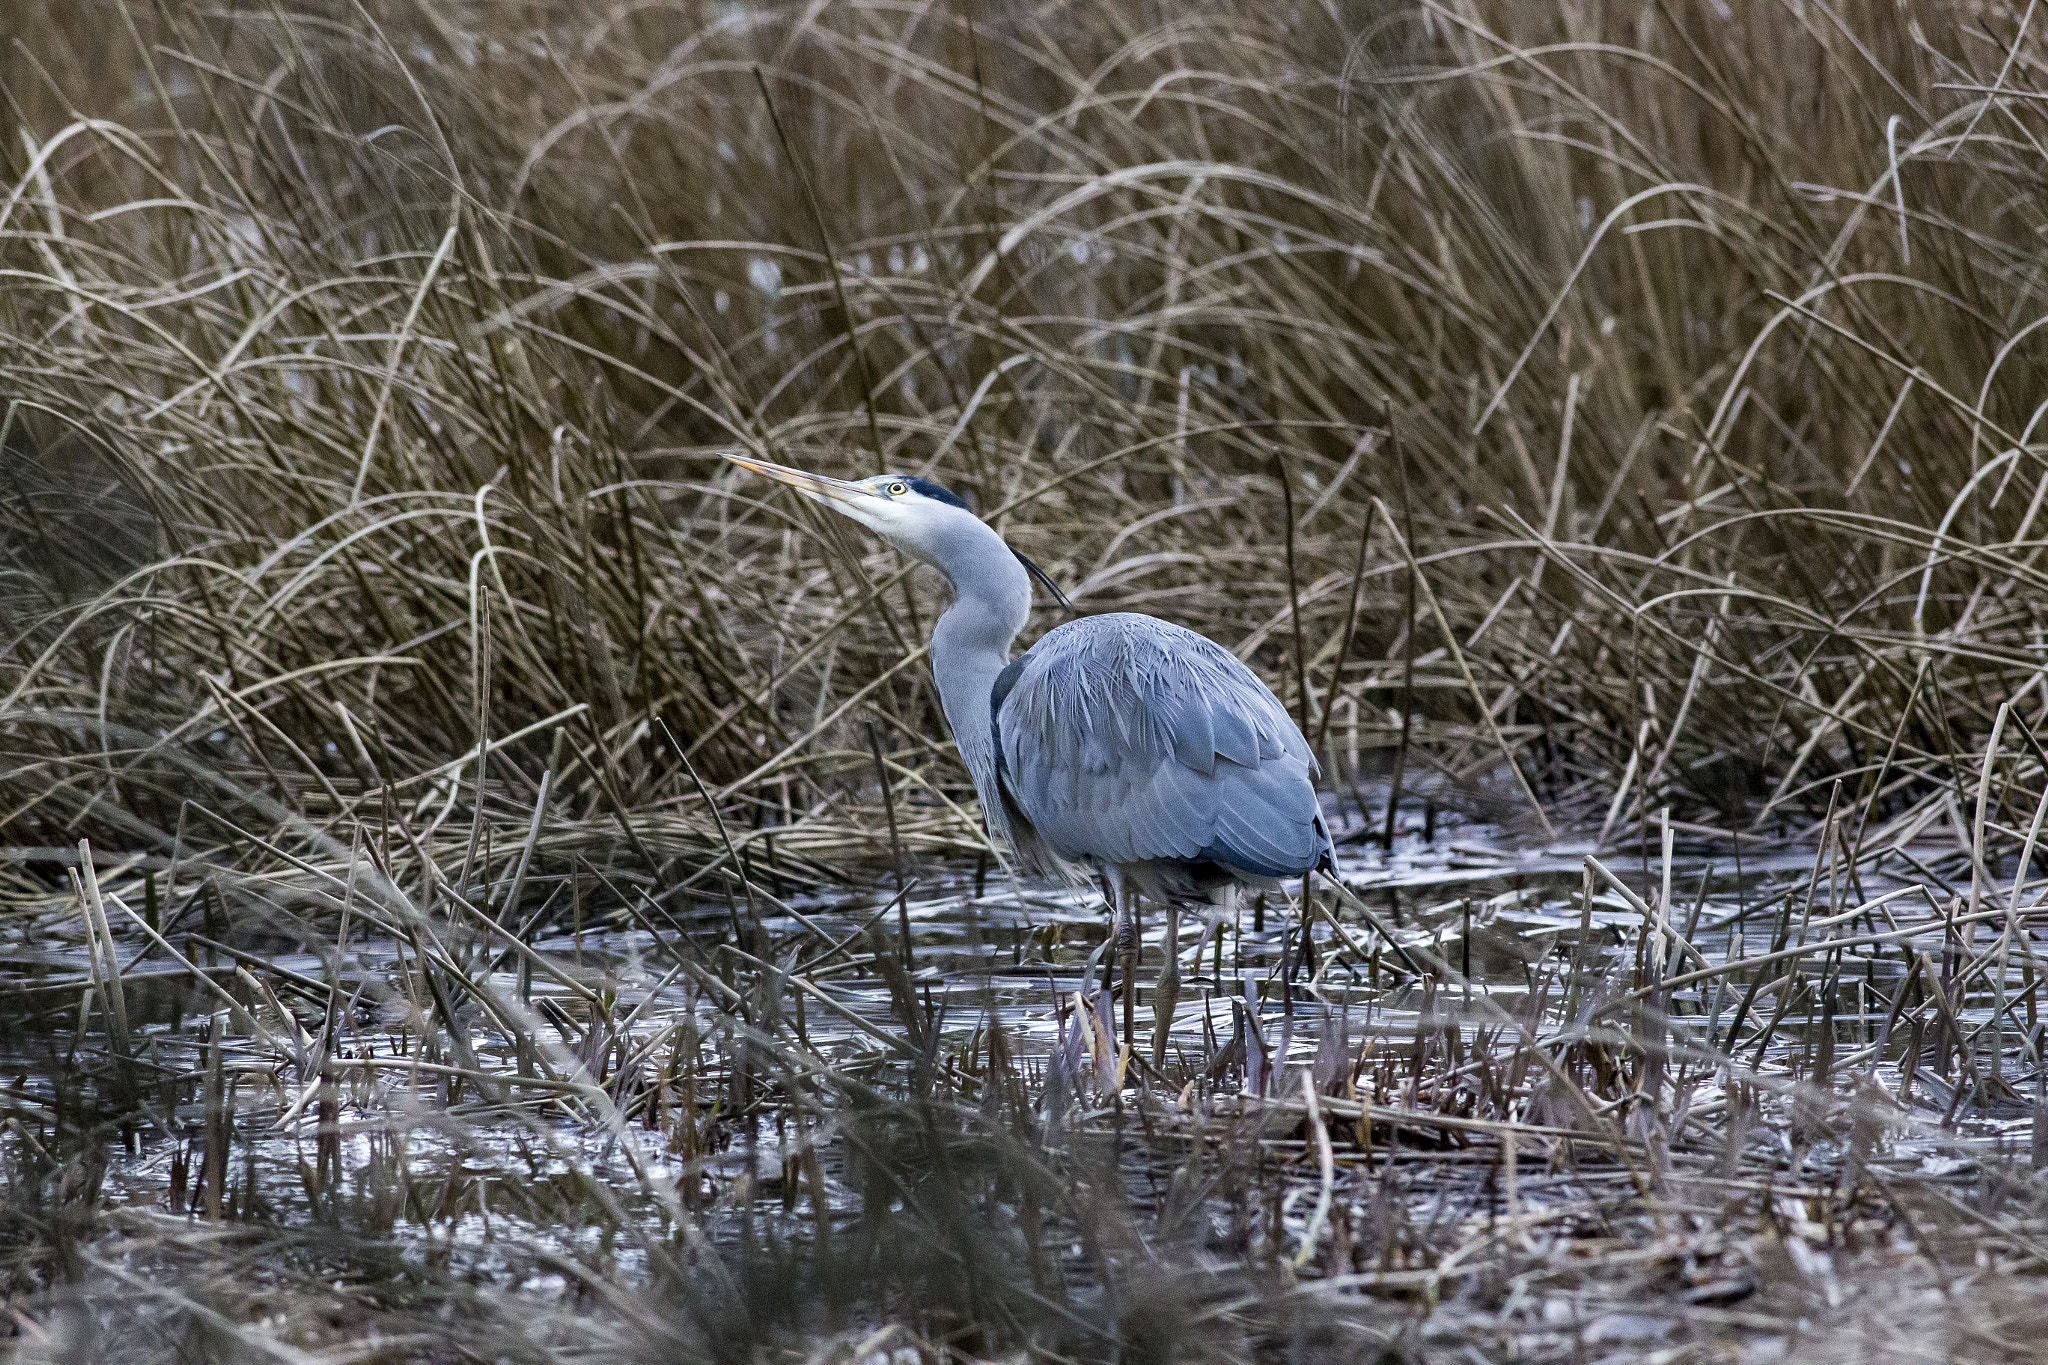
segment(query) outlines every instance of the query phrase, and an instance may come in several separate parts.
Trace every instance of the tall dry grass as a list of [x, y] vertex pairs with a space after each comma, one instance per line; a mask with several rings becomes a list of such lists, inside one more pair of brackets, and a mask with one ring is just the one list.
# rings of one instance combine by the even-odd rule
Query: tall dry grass
[[[1390, 1298], [1342, 1330], [1391, 1359], [1417, 1354], [1417, 1296], [1481, 1265], [1468, 1340], [1496, 1346], [1514, 1239], [1421, 1224], [1394, 1194], [1290, 1242], [1256, 1023], [1208, 1061], [1256, 1101], [1236, 1127], [1139, 1111], [1158, 1220], [1109, 1195], [1141, 1142], [999, 1044], [947, 1036], [878, 938], [870, 956], [896, 1011], [876, 1068], [837, 1068], [783, 1009], [804, 980], [770, 955], [753, 895], [910, 857], [988, 853], [917, 651], [941, 602], [906, 563], [719, 461], [725, 450], [841, 473], [919, 471], [967, 494], [1080, 608], [1152, 611], [1238, 649], [1326, 749], [1338, 806], [1368, 836], [1423, 782], [1529, 830], [1639, 839], [1660, 807], [1700, 828], [1822, 827], [1828, 902], [1938, 819], [1963, 841], [1973, 931], [2048, 758], [2037, 742], [2047, 94], [2033, 6], [1584, 2], [1192, 7], [310, 1], [16, 6], [5, 11], [0, 139], [0, 885], [9, 953], [60, 922], [92, 963], [71, 1052], [36, 1099], [10, 1092], [9, 1288], [91, 1281], [81, 1314], [120, 1314], [154, 1265], [223, 1312], [182, 1303], [172, 1350], [276, 1356], [250, 1289], [286, 1243], [324, 1284], [328, 1242], [176, 1236], [135, 1217], [116, 1264], [91, 1219], [107, 1141], [201, 1115], [218, 1204], [236, 1115], [224, 1054], [303, 1100], [335, 1067], [339, 965], [325, 985], [264, 955], [286, 945], [343, 957], [352, 914], [411, 948], [388, 995], [471, 1118], [571, 1114], [612, 1135], [670, 1122], [684, 1158], [739, 1111], [811, 1123], [853, 1152], [859, 1221], [809, 1187], [817, 1283], [744, 1217], [745, 1256], [693, 1260], [681, 1186], [590, 1180], [561, 1221], [639, 1245], [656, 1297], [582, 1281], [618, 1336], [592, 1344], [593, 1316], [526, 1317], [428, 1266], [388, 1319], [409, 1346], [512, 1358], [743, 1357], [821, 1302], [887, 1316], [941, 1298], [919, 1325], [967, 1356], [1025, 1340], [1102, 1358], [1190, 1326], [1216, 1359], [1342, 1334], [1289, 1286], [1309, 1257], [1332, 1274], [1372, 1262]], [[1905, 1028], [1941, 1071], [1950, 1117], [2014, 1098], [2003, 1057], [2039, 1070], [2029, 940], [1911, 956], [1889, 1003], [1846, 976], [1787, 898], [1772, 946], [1794, 956], [1753, 1013], [1763, 976], [1669, 1079], [1659, 974], [1687, 967], [1665, 892], [1644, 905], [1632, 972], [1576, 941], [1556, 971], [1574, 1001], [1612, 985], [1604, 1036], [1531, 1007], [1540, 1047], [1502, 1022], [1468, 1061], [1431, 1000], [1410, 1049], [1371, 1036], [1357, 1055], [1480, 1134], [1520, 1126], [1622, 1163], [1725, 1149], [1729, 1194], [1781, 1218], [1769, 1184], [1737, 1186], [1753, 1121], [1798, 1137], [1863, 1127], [1869, 1080], [1834, 1074], [1838, 997], [1864, 1006], [1849, 1026], [1871, 1078]], [[724, 1033], [649, 1081], [618, 1000], [567, 987], [569, 1056], [493, 982], [567, 900], [650, 924]], [[122, 950], [174, 925], [247, 965], [210, 1034], [128, 1028]], [[356, 1170], [347, 1210], [324, 1147], [307, 1197], [351, 1226], [350, 1265], [428, 1197], [397, 1148]], [[1202, 1201], [1227, 1198], [1238, 1252], [1262, 1247], [1257, 1275], [1176, 1279], [1159, 1246], [1203, 1257]], [[1966, 1039], [1945, 994], [2025, 956], [2027, 1033], [1998, 1014]], [[1972, 1261], [1978, 1225], [1888, 1225], [1939, 1272]], [[1832, 1041], [1755, 1078], [1796, 997]], [[1596, 1203], [1586, 1217], [1665, 1236], [1667, 1207]], [[701, 962], [678, 923], [730, 915], [731, 937]]]
[[869, 832], [871, 724], [907, 786], [917, 841], [967, 850], [981, 840], [913, 648], [938, 604], [900, 561], [721, 471], [726, 448], [833, 471], [920, 470], [960, 488], [1092, 610], [1145, 609], [1202, 629], [1247, 654], [1318, 733], [1390, 753], [1412, 708], [1416, 755], [1524, 815], [1615, 829], [1668, 801], [1722, 823], [1820, 810], [1832, 776], [1878, 782], [1901, 804], [1942, 788], [2039, 666], [2039, 572], [2037, 50], [2001, 7], [1586, 5], [1341, 10], [833, 6], [822, 9], [404, 5], [149, 12], [116, 3], [25, 11], [5, 59], [4, 356], [7, 443], [4, 815], [10, 844], [61, 845], [81, 829], [142, 853], [224, 836], [181, 802], [231, 811], [255, 793], [333, 825], [382, 800], [466, 846], [471, 810], [516, 833], [557, 744], [556, 792], [596, 843], [631, 843], [656, 868], [717, 855], [705, 794], [822, 851]]

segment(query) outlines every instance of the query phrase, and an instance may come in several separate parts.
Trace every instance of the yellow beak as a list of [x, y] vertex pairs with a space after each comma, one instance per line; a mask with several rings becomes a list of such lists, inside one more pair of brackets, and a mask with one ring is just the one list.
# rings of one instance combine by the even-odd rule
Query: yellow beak
[[789, 467], [727, 453], [723, 458], [737, 466], [780, 482], [821, 503], [851, 505], [857, 499], [873, 499], [876, 495], [857, 484]]

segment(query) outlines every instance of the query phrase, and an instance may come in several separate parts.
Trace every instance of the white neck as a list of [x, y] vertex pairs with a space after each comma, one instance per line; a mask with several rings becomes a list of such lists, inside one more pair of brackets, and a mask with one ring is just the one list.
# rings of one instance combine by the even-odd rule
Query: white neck
[[973, 779], [989, 825], [999, 842], [1016, 843], [1004, 810], [996, 773], [990, 696], [997, 676], [1009, 661], [1010, 645], [1028, 620], [1031, 603], [1030, 578], [1016, 556], [990, 527], [963, 511], [911, 548], [913, 553], [946, 574], [956, 598], [934, 626], [931, 639], [932, 668], [946, 717], [962, 758]]

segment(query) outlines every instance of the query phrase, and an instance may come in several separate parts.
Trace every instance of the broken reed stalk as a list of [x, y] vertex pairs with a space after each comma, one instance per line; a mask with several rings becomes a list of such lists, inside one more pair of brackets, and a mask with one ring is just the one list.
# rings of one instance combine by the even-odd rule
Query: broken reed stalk
[[[1419, 623], [1415, 606], [1419, 571], [1411, 556], [1405, 556], [1405, 607], [1401, 632], [1402, 660], [1398, 734], [1381, 843], [1390, 853], [1394, 846], [1399, 807], [1414, 723], [1415, 638]], [[1413, 545], [1415, 533], [1405, 451], [1390, 413], [1387, 417], [1389, 442], [1404, 519], [1403, 543]], [[1380, 506], [1376, 499], [1369, 508], [1369, 515], [1377, 515]]]
[[889, 850], [893, 861], [898, 892], [895, 903], [899, 919], [899, 943], [903, 966], [906, 972], [913, 971], [913, 948], [908, 913], [907, 874], [893, 793], [893, 781], [878, 730], [870, 724], [867, 731], [889, 837]]
[[233, 1119], [228, 1107], [223, 1058], [226, 1016], [221, 1010], [209, 1014], [209, 1033], [205, 1049], [203, 1108], [203, 1152], [200, 1170], [200, 1180], [204, 1195], [204, 1217], [217, 1221], [222, 1217]]
[[121, 1104], [132, 1105], [137, 1101], [138, 1079], [117, 941], [109, 924], [89, 841], [81, 840], [78, 846], [78, 868], [69, 869], [73, 892], [85, 924], [90, 975], [104, 1011]]

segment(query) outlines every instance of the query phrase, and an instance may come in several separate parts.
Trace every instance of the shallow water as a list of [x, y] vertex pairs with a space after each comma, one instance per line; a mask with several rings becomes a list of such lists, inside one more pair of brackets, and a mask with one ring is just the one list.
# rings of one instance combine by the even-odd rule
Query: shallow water
[[[1093, 890], [1013, 884], [923, 867], [899, 907], [892, 887], [700, 908], [686, 921], [652, 906], [534, 941], [532, 949], [581, 990], [507, 960], [488, 978], [501, 998], [524, 1000], [619, 1105], [645, 1095], [691, 1040], [706, 1094], [733, 1084], [732, 1061], [748, 1033], [705, 975], [684, 970], [683, 934], [741, 936], [816, 989], [778, 997], [779, 1027], [845, 1076], [880, 1085], [911, 1065], [899, 1001], [870, 956], [869, 926], [890, 952], [906, 919], [911, 934], [911, 986], [932, 1037], [926, 1064], [969, 1069], [995, 1022], [1043, 1106], [1081, 1124], [1154, 1086], [1141, 1060], [1106, 1069], [1122, 1018], [1107, 1006], [1105, 1048], [1088, 1046], [1075, 1006], [1094, 1013], [1108, 920]], [[354, 939], [334, 979], [344, 998], [338, 1180], [316, 1196], [317, 1120], [309, 1073], [230, 1036], [222, 1067], [235, 1122], [227, 1196], [243, 1216], [281, 1222], [329, 1220], [382, 1230], [404, 1259], [449, 1261], [538, 1293], [561, 1288], [560, 1275], [535, 1266], [535, 1247], [580, 1254], [598, 1241], [623, 1274], [643, 1259], [586, 1218], [549, 1216], [550, 1199], [579, 1208], [586, 1176], [618, 1189], [626, 1213], [665, 1226], [680, 1199], [714, 1239], [753, 1234], [756, 1216], [795, 1229], [799, 1133], [778, 1110], [750, 1124], [714, 1123], [712, 1150], [680, 1155], [662, 1126], [598, 1123], [545, 1105], [510, 1116], [446, 1074], [454, 1044], [439, 1031], [424, 1040], [402, 990], [413, 954], [389, 939]], [[1585, 900], [1587, 844], [1525, 845], [1487, 825], [1431, 820], [1433, 839], [1416, 822], [1389, 853], [1347, 846], [1339, 874], [1407, 947], [1434, 951], [1464, 980], [1398, 981], [1390, 945], [1357, 964], [1327, 922], [1315, 923], [1311, 960], [1288, 945], [1296, 914], [1284, 895], [1268, 895], [1193, 953], [1202, 918], [1181, 917], [1182, 979], [1165, 1068], [1176, 1080], [1211, 1071], [1210, 1113], [1236, 1093], [1299, 1098], [1301, 1068], [1318, 1075], [1355, 1057], [1356, 1098], [1393, 1109], [1449, 1105], [1365, 1057], [1402, 1057], [1448, 1027], [1473, 1043], [1517, 1017], [1548, 1033], [1584, 1019], [1597, 993], [1573, 994], [1571, 971], [1619, 995], [1644, 928], [1642, 911], [1602, 884]], [[1693, 958], [1672, 950], [1671, 972], [1767, 953], [1775, 943], [1922, 925], [1912, 945], [1942, 960], [1946, 892], [1969, 875], [1953, 842], [1926, 841], [1848, 877], [1813, 878], [1813, 848], [1750, 845], [1736, 875], [1734, 849], [1681, 842], [1669, 867], [1671, 939], [1688, 928]], [[138, 1058], [170, 1127], [144, 1125], [112, 1149], [103, 1191], [113, 1205], [188, 1217], [175, 1192], [199, 1166], [205, 1065], [200, 1032], [139, 982], [181, 983], [179, 969], [143, 964], [127, 972]], [[1883, 1027], [1906, 960], [1894, 944], [1838, 950], [1832, 1028], [1813, 1019], [1817, 1004], [1749, 1003], [1749, 1020], [1781, 1014], [1750, 1066], [1765, 1078], [1812, 1074], [1821, 1033], [1831, 1030], [1835, 1064], [1857, 1059]], [[1882, 1158], [1896, 1174], [1967, 1176], [1975, 1153], [2022, 1145], [2033, 1119], [2022, 1106], [1970, 1102], [1936, 1122], [1952, 1089], [1923, 1069], [1915, 1079], [1924, 1121], [1900, 1126]], [[1684, 1103], [1697, 1115], [1726, 1105], [1725, 1074], [1696, 1049], [1724, 1032], [1758, 973], [1744, 969], [1671, 994], [1675, 1069], [1694, 1082]], [[33, 1120], [61, 1107], [62, 1062], [106, 1047], [96, 1015], [84, 1031], [11, 1032], [0, 1045], [11, 1108]], [[1996, 1005], [2023, 993], [2022, 961], [1969, 987], [1955, 1016], [1975, 1033], [1980, 1065], [2028, 1075], [2021, 1013], [1988, 1031]], [[305, 1027], [317, 1028], [330, 968], [312, 953], [275, 953], [254, 964]], [[48, 941], [0, 954], [16, 984], [75, 997], [86, 979], [81, 949]], [[520, 1097], [545, 1099], [530, 1062], [472, 1006], [462, 1012], [478, 1062]], [[1149, 910], [1134, 1042], [1149, 1057], [1165, 917]], [[1659, 854], [1607, 861], [1641, 896], [1660, 891], [1668, 875]], [[840, 1157], [817, 1174], [836, 1217], [855, 1203]], [[1255, 1022], [1242, 1060], [1218, 1077], [1212, 1066], [1244, 1015]], [[1897, 1040], [1879, 1066], [1860, 1059], [1873, 1085], [1900, 1090]], [[1155, 1173], [1136, 1151], [1126, 1177], [1136, 1191]], [[1283, 1213], [1290, 1227], [1306, 1221], [1299, 1185]], [[1342, 917], [1354, 942], [1373, 938], [1348, 910]], [[594, 1031], [588, 991], [605, 1002], [605, 1023]], [[1523, 1196], [1540, 1207], [1547, 1187], [1532, 1175]], [[687, 1102], [671, 1083], [651, 1110]], [[1149, 1104], [1185, 1105], [1168, 1084]], [[1275, 971], [1286, 960], [1299, 966], [1290, 986]]]

